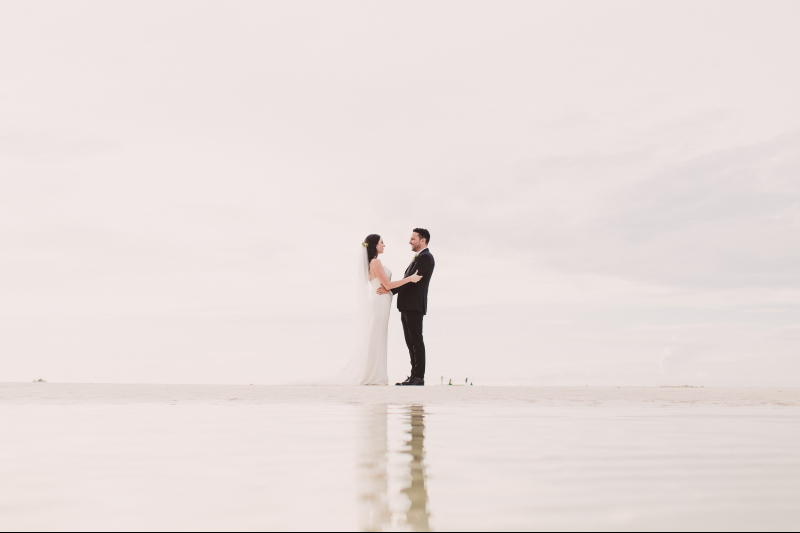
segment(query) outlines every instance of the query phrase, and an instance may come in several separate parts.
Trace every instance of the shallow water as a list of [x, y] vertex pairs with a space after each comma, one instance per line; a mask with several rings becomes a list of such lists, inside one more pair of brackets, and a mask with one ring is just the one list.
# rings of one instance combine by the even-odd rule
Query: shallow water
[[689, 530], [797, 530], [800, 526], [800, 409], [794, 406], [724, 404], [700, 401], [691, 404], [636, 402], [637, 393], [624, 403], [536, 403], [512, 401], [519, 394], [481, 399], [485, 391], [462, 391], [448, 399], [435, 391], [418, 394], [429, 401], [384, 401], [392, 391], [341, 391], [343, 401], [333, 401], [329, 389], [285, 390], [287, 397], [302, 393], [305, 401], [217, 403], [185, 392], [154, 399], [152, 389], [142, 388], [140, 402], [133, 391], [122, 404], [105, 394], [84, 390], [77, 399], [53, 388], [2, 395], [0, 403], [3, 437], [0, 447], [0, 530], [202, 529], [207, 530], [468, 530]]

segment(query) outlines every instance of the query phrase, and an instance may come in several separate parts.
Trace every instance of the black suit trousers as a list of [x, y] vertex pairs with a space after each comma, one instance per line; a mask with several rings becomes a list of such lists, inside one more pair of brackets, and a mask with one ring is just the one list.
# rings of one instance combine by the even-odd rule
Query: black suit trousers
[[411, 377], [424, 379], [426, 367], [426, 355], [423, 337], [423, 324], [424, 314], [420, 312], [408, 311], [404, 311], [400, 313], [406, 342], [409, 350], [412, 368]]

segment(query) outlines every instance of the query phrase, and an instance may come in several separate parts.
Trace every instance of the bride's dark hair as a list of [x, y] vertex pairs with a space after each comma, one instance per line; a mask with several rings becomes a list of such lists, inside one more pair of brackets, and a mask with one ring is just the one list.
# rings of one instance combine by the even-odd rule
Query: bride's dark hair
[[364, 242], [367, 246], [367, 255], [368, 265], [378, 255], [377, 246], [381, 240], [381, 236], [376, 234], [372, 234], [367, 236]]

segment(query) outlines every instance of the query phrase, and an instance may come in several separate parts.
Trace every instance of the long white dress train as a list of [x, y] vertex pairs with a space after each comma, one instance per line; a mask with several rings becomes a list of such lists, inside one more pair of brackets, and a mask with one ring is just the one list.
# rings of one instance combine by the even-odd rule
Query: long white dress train
[[[336, 383], [344, 385], [388, 385], [387, 354], [388, 332], [388, 323], [394, 294], [377, 295], [377, 291], [380, 285], [379, 279], [375, 278], [364, 287], [368, 292], [363, 320], [359, 322], [364, 329], [357, 332], [357, 339], [354, 353], [344, 369], [335, 380]], [[389, 269], [385, 268], [386, 275], [391, 281], [392, 274]]]
[[[369, 340], [365, 373], [361, 385], [388, 385], [387, 355], [388, 333], [388, 324], [393, 296], [391, 292], [384, 295], [378, 295], [377, 291], [381, 283], [377, 277], [370, 282], [371, 289], [369, 310], [370, 317]], [[392, 272], [385, 267], [386, 276], [391, 280]]]

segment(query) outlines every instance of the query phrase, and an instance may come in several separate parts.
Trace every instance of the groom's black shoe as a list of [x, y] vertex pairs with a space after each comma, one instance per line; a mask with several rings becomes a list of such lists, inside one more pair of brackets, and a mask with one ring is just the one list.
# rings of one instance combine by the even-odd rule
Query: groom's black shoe
[[406, 380], [400, 383], [396, 383], [396, 386], [404, 386], [409, 385], [410, 381], [415, 378], [412, 378], [410, 375]]
[[408, 381], [401, 384], [401, 385], [410, 386], [424, 386], [424, 380], [423, 378], [411, 377]]

